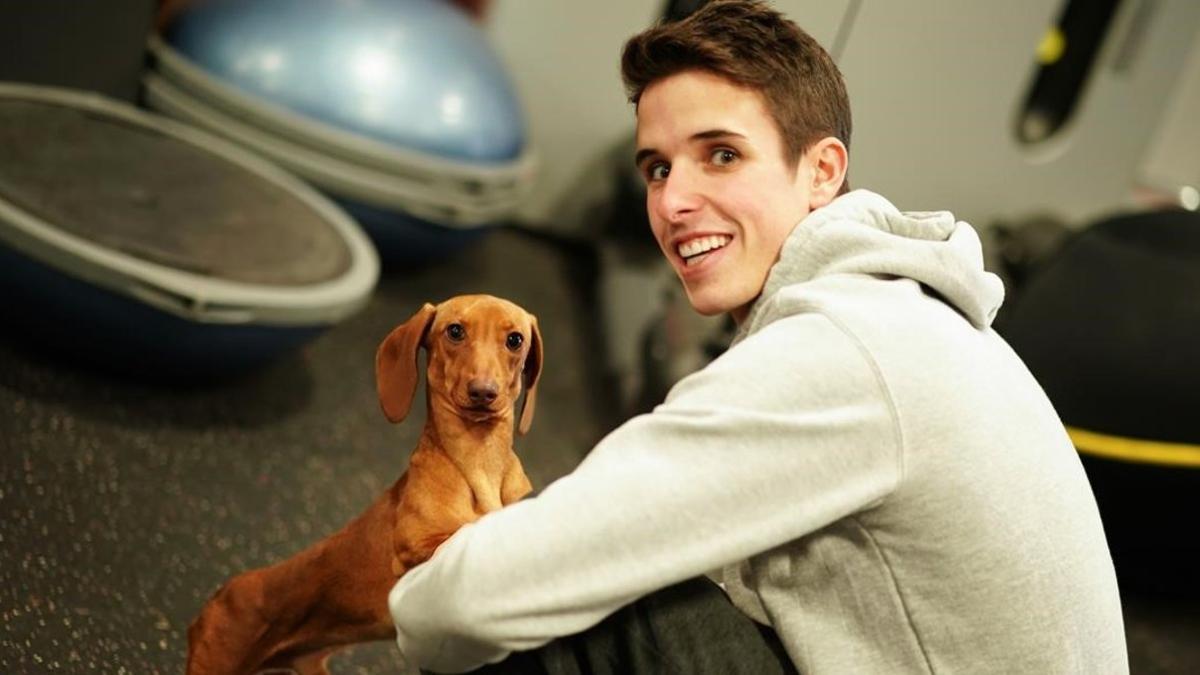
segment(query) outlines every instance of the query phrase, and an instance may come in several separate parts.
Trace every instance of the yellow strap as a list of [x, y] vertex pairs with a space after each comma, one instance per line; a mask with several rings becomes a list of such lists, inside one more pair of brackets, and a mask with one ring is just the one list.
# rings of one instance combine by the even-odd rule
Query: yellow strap
[[1131, 462], [1200, 468], [1200, 445], [1145, 440], [1108, 435], [1067, 426], [1067, 432], [1078, 451], [1085, 454]]

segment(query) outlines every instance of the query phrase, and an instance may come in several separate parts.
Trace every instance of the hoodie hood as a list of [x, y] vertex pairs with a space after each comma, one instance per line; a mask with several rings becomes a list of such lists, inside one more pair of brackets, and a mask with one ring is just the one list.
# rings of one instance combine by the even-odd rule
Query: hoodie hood
[[956, 221], [951, 212], [901, 212], [884, 197], [866, 190], [855, 190], [814, 211], [799, 223], [785, 242], [779, 260], [769, 273], [763, 290], [745, 323], [744, 330], [752, 330], [775, 294], [783, 288], [832, 274], [862, 274], [909, 278], [929, 288], [979, 329], [989, 327], [1003, 301], [1004, 289], [1000, 278], [984, 269], [981, 242], [975, 230], [965, 222]]

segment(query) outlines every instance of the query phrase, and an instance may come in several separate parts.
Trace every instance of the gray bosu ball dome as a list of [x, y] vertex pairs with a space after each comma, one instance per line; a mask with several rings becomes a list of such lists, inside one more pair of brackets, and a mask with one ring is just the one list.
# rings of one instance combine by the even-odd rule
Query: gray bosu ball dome
[[378, 278], [378, 259], [368, 240], [342, 210], [298, 180], [262, 160], [205, 133], [97, 95], [50, 88], [0, 83], [0, 287], [7, 301], [4, 330], [43, 341], [62, 354], [121, 369], [157, 375], [221, 376], [257, 366], [307, 341], [364, 305]]
[[1181, 577], [1194, 579], [1200, 544], [1193, 531], [1200, 482], [1200, 396], [1200, 214], [1180, 209], [1110, 218], [1082, 231], [1040, 269], [1019, 297], [1001, 330], [1045, 389], [1068, 428], [1092, 482], [1119, 571], [1134, 582], [1174, 583]]

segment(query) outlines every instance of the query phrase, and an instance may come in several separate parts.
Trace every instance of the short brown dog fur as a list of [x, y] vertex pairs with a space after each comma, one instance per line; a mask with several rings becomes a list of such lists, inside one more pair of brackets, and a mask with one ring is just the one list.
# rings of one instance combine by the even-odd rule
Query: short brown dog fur
[[527, 495], [532, 487], [513, 449], [514, 408], [523, 387], [526, 392], [518, 429], [524, 435], [533, 417], [542, 359], [542, 341], [535, 317], [511, 302], [487, 295], [458, 296], [435, 306], [427, 304], [385, 338], [376, 354], [377, 387], [382, 408], [389, 421], [400, 422], [407, 416], [416, 391], [420, 347], [427, 349], [427, 418], [406, 472], [363, 513], [338, 531], [287, 560], [233, 577], [208, 601], [189, 629], [188, 675], [240, 675], [276, 670], [312, 675], [328, 673], [324, 664], [332, 652], [351, 643], [395, 638], [387, 603], [388, 593], [401, 575], [426, 559], [460, 527]]

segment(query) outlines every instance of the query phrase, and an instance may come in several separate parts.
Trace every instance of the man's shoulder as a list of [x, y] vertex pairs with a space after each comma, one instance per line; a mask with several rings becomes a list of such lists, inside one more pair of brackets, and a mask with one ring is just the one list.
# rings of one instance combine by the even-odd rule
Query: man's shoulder
[[[872, 320], [899, 311], [920, 292], [915, 282], [905, 283], [899, 279], [888, 279], [862, 274], [830, 274], [779, 288], [770, 298], [763, 298], [742, 338], [746, 339], [768, 329], [795, 332], [820, 331], [820, 326], [834, 326], [846, 337], [851, 337], [859, 331], [859, 322]], [[902, 283], [880, 283], [898, 280]]]
[[871, 356], [857, 337], [831, 315], [818, 311], [795, 313], [777, 318], [743, 335], [722, 355], [680, 383], [685, 391], [694, 387], [721, 393], [725, 396], [739, 396], [745, 388], [760, 392], [772, 392], [784, 398], [792, 397], [798, 381], [806, 382], [805, 391], [830, 390], [834, 388], [872, 389], [876, 370]]

